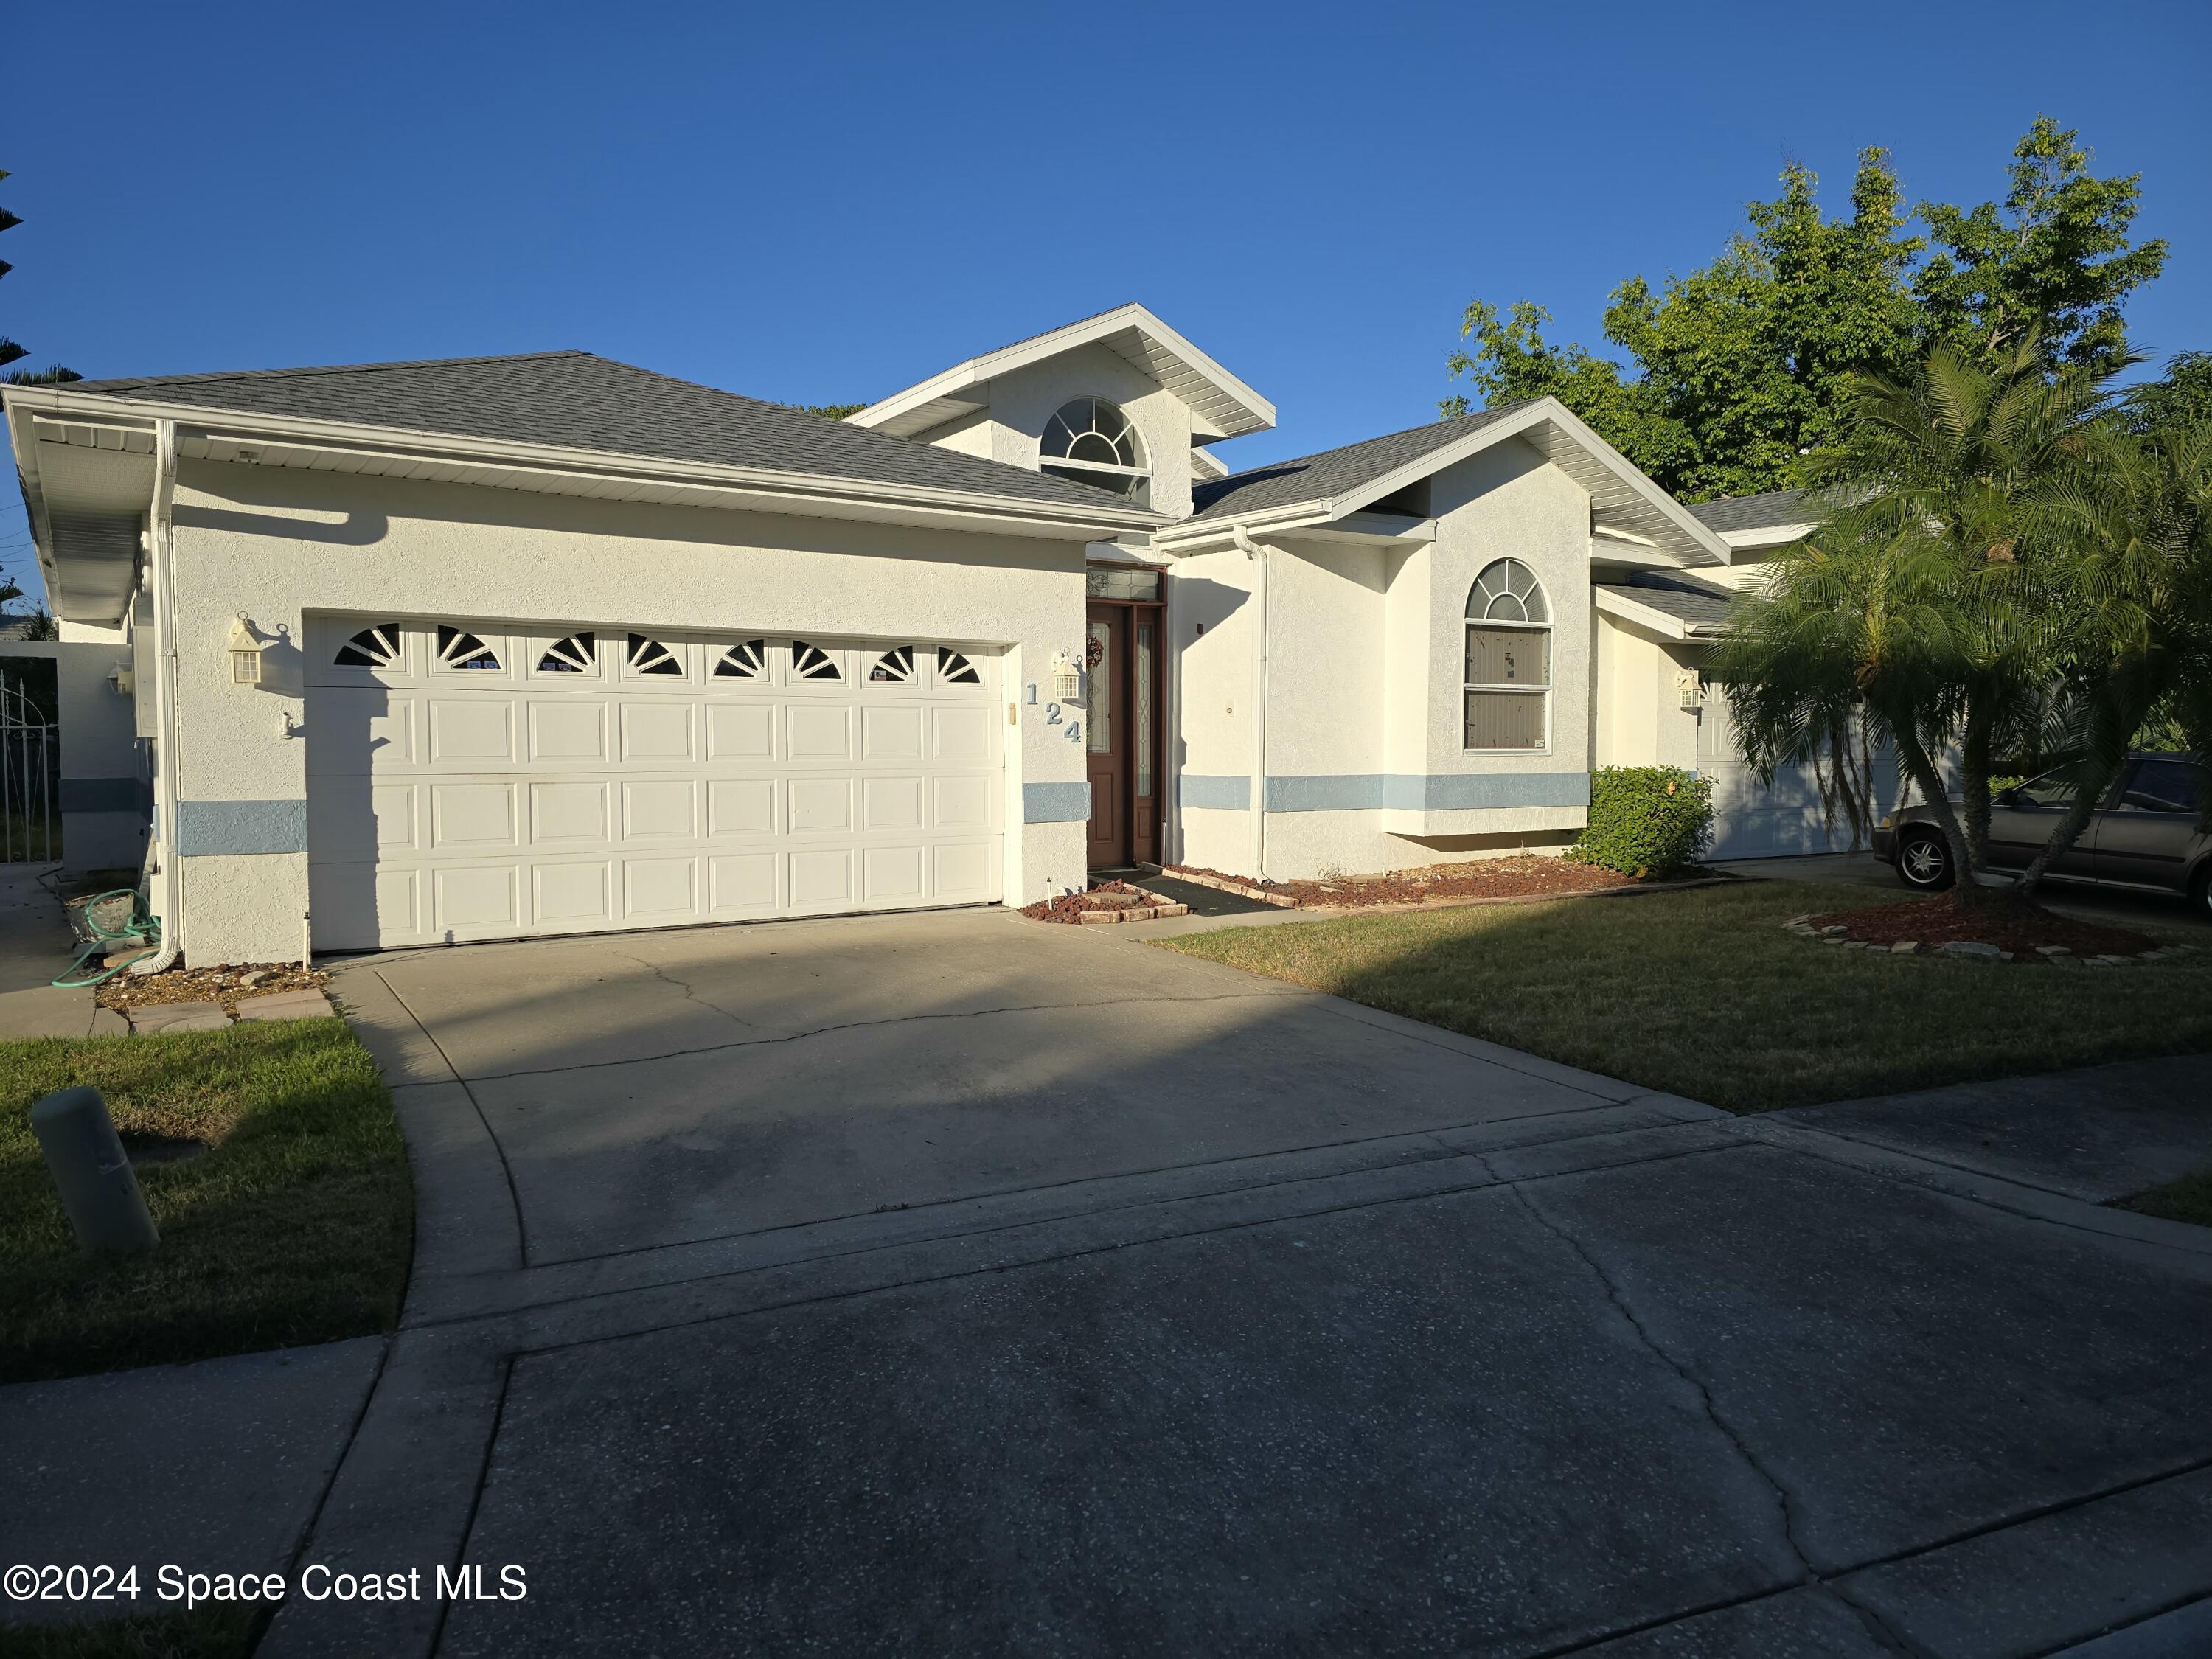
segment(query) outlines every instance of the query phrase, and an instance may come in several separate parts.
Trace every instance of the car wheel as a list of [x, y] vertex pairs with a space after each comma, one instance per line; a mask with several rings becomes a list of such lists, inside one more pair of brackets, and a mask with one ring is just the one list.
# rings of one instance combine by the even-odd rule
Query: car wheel
[[1910, 887], [1924, 890], [1942, 890], [1952, 885], [1954, 877], [1951, 857], [1942, 837], [1935, 832], [1923, 831], [1908, 835], [1900, 841], [1895, 866], [1901, 880]]
[[2212, 921], [2212, 863], [2208, 863], [2195, 877], [2190, 890], [2192, 912], [2202, 921]]

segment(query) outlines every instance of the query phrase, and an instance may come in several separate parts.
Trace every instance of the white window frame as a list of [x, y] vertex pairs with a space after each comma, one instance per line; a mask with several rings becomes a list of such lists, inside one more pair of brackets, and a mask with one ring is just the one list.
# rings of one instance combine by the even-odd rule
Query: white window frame
[[[1085, 396], [1073, 398], [1060, 406], [1048, 421], [1039, 441], [1039, 470], [1048, 474], [1107, 489], [1143, 505], [1148, 498], [1144, 489], [1130, 487], [1148, 485], [1152, 475], [1141, 429], [1121, 405], [1104, 398]], [[1110, 410], [1121, 422], [1121, 434], [1138, 462], [1133, 465], [1098, 462], [1048, 452], [1055, 423], [1068, 431], [1070, 444], [1092, 431], [1103, 434], [1097, 411]], [[1079, 405], [1088, 405], [1088, 424], [1079, 431], [1067, 416]], [[1119, 447], [1120, 439], [1109, 439]]]
[[[1462, 684], [1456, 714], [1464, 755], [1548, 755], [1552, 750], [1553, 731], [1553, 654], [1557, 635], [1550, 616], [1548, 596], [1540, 579], [1526, 562], [1507, 556], [1485, 565], [1470, 587], [1459, 641]], [[1477, 627], [1551, 635], [1545, 650], [1547, 676], [1542, 686], [1474, 682], [1467, 678], [1468, 635]], [[1540, 744], [1530, 747], [1477, 748], [1467, 745], [1467, 698], [1476, 691], [1542, 699], [1542, 735]], [[1485, 596], [1485, 580], [1503, 567], [1517, 565], [1528, 576], [1528, 593], [1516, 595], [1510, 590]], [[1521, 617], [1492, 616], [1489, 612], [1504, 598], [1511, 598], [1524, 611]], [[1525, 614], [1529, 594], [1541, 606], [1544, 619], [1532, 622]], [[1477, 599], [1484, 599], [1484, 615], [1474, 615]]]

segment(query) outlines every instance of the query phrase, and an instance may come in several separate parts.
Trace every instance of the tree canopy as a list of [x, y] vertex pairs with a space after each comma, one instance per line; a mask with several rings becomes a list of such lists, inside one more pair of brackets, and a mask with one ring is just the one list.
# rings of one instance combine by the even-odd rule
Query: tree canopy
[[[1910, 211], [1889, 152], [1873, 147], [1859, 155], [1848, 216], [1828, 216], [1820, 205], [1816, 174], [1794, 161], [1783, 171], [1778, 197], [1747, 204], [1747, 222], [1711, 264], [1659, 285], [1635, 275], [1613, 290], [1601, 326], [1626, 362], [1543, 337], [1551, 314], [1535, 302], [1470, 302], [1448, 369], [1491, 404], [1554, 394], [1663, 486], [1688, 501], [1756, 493], [1790, 485], [1800, 459], [1834, 441], [1850, 416], [1855, 375], [1905, 378], [1938, 341], [1993, 367], [2008, 362], [2023, 343], [2050, 363], [2109, 369], [2127, 356], [2120, 316], [2128, 297], [2163, 268], [2166, 243], [2130, 240], [2140, 199], [2139, 175], [2100, 179], [2075, 133], [2040, 115], [2014, 149], [2005, 198], [1966, 210], [1929, 201]], [[1446, 415], [1468, 412], [1470, 398], [1455, 394], [1439, 404]]]
[[[56, 364], [42, 370], [9, 369], [0, 378], [11, 384], [27, 385], [55, 384], [81, 380], [81, 374]], [[13, 364], [28, 355], [27, 348], [0, 333], [0, 366]], [[0, 233], [11, 229], [24, 222], [21, 217], [3, 208], [0, 208]], [[0, 277], [4, 277], [13, 268], [9, 263], [0, 259]], [[0, 181], [10, 176], [7, 171], [0, 168]]]

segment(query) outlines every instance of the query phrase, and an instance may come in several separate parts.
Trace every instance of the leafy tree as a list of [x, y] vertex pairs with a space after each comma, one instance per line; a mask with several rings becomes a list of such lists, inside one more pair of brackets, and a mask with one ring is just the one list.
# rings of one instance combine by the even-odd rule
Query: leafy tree
[[[1665, 488], [1693, 498], [1777, 488], [1799, 455], [1832, 437], [1847, 399], [1848, 376], [1862, 368], [1893, 370], [1909, 360], [1917, 313], [1905, 278], [1923, 242], [1903, 235], [1903, 195], [1886, 152], [1869, 149], [1860, 155], [1849, 218], [1826, 218], [1817, 203], [1817, 176], [1794, 162], [1783, 172], [1781, 196], [1748, 206], [1749, 224], [1711, 265], [1655, 290], [1641, 276], [1616, 289], [1603, 318], [1606, 337], [1627, 350], [1635, 374], [1577, 345], [1554, 347], [1540, 337], [1546, 312], [1523, 301], [1502, 316], [1486, 301], [1472, 302], [1462, 319], [1463, 346], [1447, 361], [1450, 374], [1469, 379], [1491, 403], [1555, 394]], [[1445, 399], [1445, 414], [1467, 412], [1467, 398]]]
[[[2054, 696], [2069, 679], [2086, 694], [2103, 624], [2080, 617], [2077, 605], [2097, 588], [2087, 526], [2109, 509], [2097, 483], [2124, 433], [2112, 414], [2111, 368], [2071, 365], [2055, 372], [2030, 340], [1996, 367], [1943, 340], [1903, 380], [1863, 376], [1841, 432], [1806, 464], [1821, 528], [1783, 556], [1774, 587], [1747, 602], [1714, 666], [1727, 683], [1745, 759], [1769, 780], [1778, 763], [1811, 760], [1865, 728], [1890, 747], [1934, 812], [1959, 875], [1960, 902], [1982, 898], [1993, 757], [2039, 739], [2054, 721], [2079, 735], [2089, 712], [2084, 696]], [[1954, 810], [1941, 763], [1954, 757], [1965, 800]], [[2130, 623], [2115, 613], [2103, 645], [2124, 635]]]
[[[83, 378], [75, 372], [58, 365], [37, 371], [9, 369], [1, 379], [10, 384], [33, 385], [62, 383]], [[27, 349], [10, 338], [0, 335], [0, 366], [14, 363], [27, 355]], [[0, 207], [0, 233], [14, 228], [24, 222], [17, 215]], [[14, 268], [7, 261], [0, 261], [0, 278]], [[5, 170], [0, 170], [0, 181], [11, 175]]]
[[[2119, 316], [2128, 296], [2163, 267], [2166, 244], [2129, 240], [2140, 194], [2138, 178], [2097, 179], [2075, 134], [2040, 116], [2015, 149], [2006, 199], [1966, 210], [1931, 202], [1917, 208], [1929, 235], [1908, 234], [1901, 186], [1885, 150], [1861, 153], [1848, 217], [1824, 216], [1814, 173], [1795, 163], [1784, 170], [1779, 197], [1748, 204], [1747, 223], [1712, 264], [1658, 288], [1633, 276], [1614, 290], [1602, 319], [1605, 337], [1626, 354], [1620, 362], [1542, 337], [1549, 313], [1526, 301], [1501, 311], [1482, 299], [1469, 305], [1448, 370], [1492, 404], [1547, 393], [1557, 396], [1668, 489], [1688, 500], [1759, 492], [1795, 484], [1800, 459], [1832, 443], [1852, 417], [1854, 375], [1905, 380], [1939, 338], [2002, 372], [2025, 341], [2053, 363], [2107, 368], [2126, 356]], [[1468, 412], [1469, 398], [1455, 394], [1439, 405], [1447, 415]]]
[[2064, 496], [2047, 555], [2052, 563], [2054, 671], [2049, 695], [2053, 738], [2048, 748], [2072, 788], [2069, 808], [2020, 878], [2019, 890], [2027, 895], [2077, 840], [2147, 725], [2156, 720], [2166, 728], [2160, 747], [2212, 750], [2212, 422], [2199, 421], [2142, 434], [2118, 422], [2107, 422], [2083, 456], [2077, 485]]
[[[42, 606], [34, 605], [33, 610], [20, 619], [26, 623], [21, 637], [32, 641], [53, 641], [58, 635], [53, 620]], [[25, 597], [25, 591], [10, 577], [0, 571], [0, 620], [11, 621], [19, 620], [4, 611], [10, 601]]]
[[799, 409], [805, 412], [829, 420], [842, 420], [867, 406], [865, 403], [850, 403], [817, 405], [799, 404], [787, 406]]
[[2131, 246], [2129, 235], [2140, 204], [2140, 174], [2101, 180], [2089, 174], [2090, 153], [2048, 116], [2039, 114], [2014, 149], [2006, 198], [1967, 210], [1931, 201], [1919, 207], [1936, 248], [1912, 279], [1932, 337], [1952, 340], [1966, 349], [2004, 356], [2025, 340], [2053, 362], [2112, 368], [2128, 356], [2121, 311], [2130, 293], [2160, 273], [2169, 249], [2162, 239]]

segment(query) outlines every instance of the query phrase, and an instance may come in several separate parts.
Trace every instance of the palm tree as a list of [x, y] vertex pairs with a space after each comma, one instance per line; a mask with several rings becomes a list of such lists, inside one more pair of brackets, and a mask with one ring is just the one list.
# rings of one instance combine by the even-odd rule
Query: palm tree
[[[1731, 690], [1743, 757], [1767, 779], [1781, 762], [1808, 760], [1859, 733], [1894, 748], [1905, 772], [1930, 805], [1949, 848], [1962, 903], [1982, 898], [1993, 757], [2038, 738], [2050, 718], [2051, 685], [2061, 678], [2063, 631], [2054, 620], [2070, 568], [2063, 554], [2095, 493], [2084, 485], [2115, 434], [2109, 368], [2052, 369], [2031, 343], [1992, 366], [1938, 343], [1905, 383], [1862, 376], [1851, 417], [1837, 443], [1811, 456], [1802, 470], [1822, 523], [1783, 559], [1775, 583], [1745, 604], [1715, 666]], [[1942, 771], [1947, 759], [1957, 770], [1963, 800], [1954, 809]]]
[[2058, 647], [2051, 700], [2053, 738], [2044, 749], [2069, 775], [2072, 800], [2046, 842], [2021, 875], [2017, 891], [2031, 895], [2051, 865], [2074, 846], [2125, 759], [2135, 734], [2161, 703], [2175, 708], [2192, 746], [2212, 746], [2212, 422], [2185, 420], [2143, 432], [2103, 428], [2072, 488], [2060, 492], [2050, 551], [2053, 581], [2062, 600], [2055, 619]]

